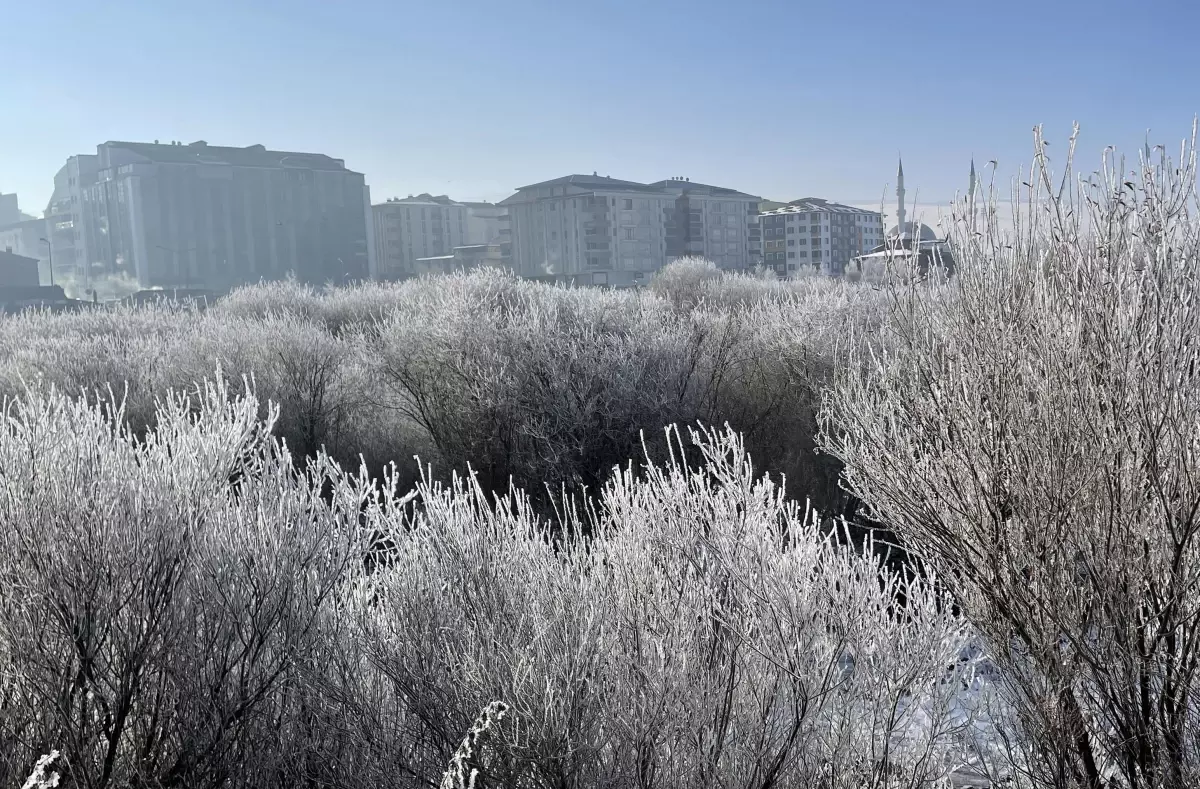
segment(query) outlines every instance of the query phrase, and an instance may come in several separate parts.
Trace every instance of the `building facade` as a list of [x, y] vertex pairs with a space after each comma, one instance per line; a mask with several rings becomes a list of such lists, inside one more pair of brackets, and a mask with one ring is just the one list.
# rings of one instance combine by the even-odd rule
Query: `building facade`
[[851, 260], [883, 243], [884, 235], [882, 214], [815, 198], [804, 198], [761, 214], [760, 218], [763, 246], [763, 263], [782, 277], [794, 276], [805, 269], [815, 269], [834, 276], [844, 274]]
[[667, 262], [683, 257], [698, 256], [711, 261], [723, 270], [747, 271], [760, 262], [761, 248], [755, 245], [759, 198], [735, 190], [696, 183], [682, 177], [654, 183], [652, 187], [675, 196], [675, 209], [669, 220]]
[[689, 256], [706, 256], [723, 268], [741, 269], [753, 266], [751, 232], [758, 198], [731, 190], [675, 179], [648, 185], [594, 174], [570, 176], [526, 186], [499, 204], [507, 209], [506, 225], [502, 231], [510, 266], [523, 277], [553, 277], [618, 287], [638, 284], [672, 260]]
[[500, 242], [506, 211], [503, 207], [496, 204], [484, 202], [463, 202], [462, 205], [466, 207], [466, 238], [465, 243], [469, 245], [496, 244]]
[[372, 266], [368, 227], [369, 193], [362, 174], [348, 170], [341, 160], [318, 154], [272, 151], [259, 144], [243, 148], [215, 146], [200, 141], [189, 144], [109, 142], [97, 146], [95, 182], [81, 185], [82, 246], [93, 272], [133, 276], [143, 288], [201, 288], [219, 291], [248, 283], [292, 277], [309, 284], [343, 284], [368, 279]]
[[0, 193], [0, 227], [16, 224], [22, 221], [26, 218], [19, 208], [18, 195], [14, 193], [12, 194], [4, 194]]
[[[48, 221], [39, 219], [31, 219], [0, 227], [0, 251], [36, 260], [39, 270], [44, 272], [45, 278], [49, 282], [49, 248], [43, 240], [47, 234]], [[60, 270], [55, 259], [56, 271]]]
[[98, 167], [98, 155], [85, 154], [70, 157], [54, 177], [54, 190], [44, 214], [52, 246], [55, 273], [85, 280], [95, 264], [102, 270], [102, 261], [91, 258], [87, 244], [88, 234], [84, 224], [83, 207], [83, 197], [85, 190], [96, 182]]
[[468, 207], [446, 197], [424, 194], [401, 199], [390, 199], [386, 202], [371, 206], [375, 253], [379, 280], [397, 280], [419, 275], [424, 269], [416, 264], [418, 260], [452, 255], [454, 248], [465, 245], [468, 231]]

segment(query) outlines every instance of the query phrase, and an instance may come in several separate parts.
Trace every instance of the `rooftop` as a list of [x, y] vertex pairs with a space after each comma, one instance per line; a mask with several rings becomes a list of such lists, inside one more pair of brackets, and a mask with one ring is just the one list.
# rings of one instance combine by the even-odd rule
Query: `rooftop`
[[654, 188], [641, 183], [612, 178], [608, 176], [588, 175], [577, 174], [519, 187], [517, 191], [551, 186], [568, 185], [584, 189], [607, 189], [621, 191], [658, 191]]
[[255, 167], [275, 167], [346, 171], [344, 161], [320, 154], [268, 150], [260, 144], [243, 147], [213, 146], [202, 140], [186, 144], [168, 144], [119, 141], [108, 141], [98, 148], [109, 147], [125, 149], [154, 162], [186, 164], [208, 164]]
[[5, 266], [29, 264], [37, 265], [39, 261], [35, 258], [30, 258], [0, 248], [0, 266]]
[[656, 190], [678, 190], [695, 191], [720, 196], [735, 197], [759, 200], [760, 197], [729, 188], [714, 186], [691, 181], [687, 179], [673, 178], [649, 184]]
[[389, 198], [383, 203], [374, 204], [375, 207], [400, 204], [405, 205], [452, 206], [460, 206], [465, 204], [455, 201], [445, 195], [439, 195], [435, 196], [428, 193], [423, 193], [416, 196], [410, 195], [405, 198]]
[[[571, 186], [583, 190], [600, 191], [638, 192], [662, 195], [687, 191], [718, 196], [756, 200], [761, 198], [732, 189], [693, 182], [686, 179], [674, 178], [649, 184], [612, 178], [608, 176], [574, 174], [555, 179], [519, 187], [517, 193], [527, 190], [558, 186]], [[513, 201], [513, 196], [499, 204], [506, 205]]]
[[764, 216], [814, 212], [823, 212], [864, 215], [882, 216], [877, 212], [828, 201], [824, 199], [808, 197], [792, 201], [782, 207], [762, 212]]

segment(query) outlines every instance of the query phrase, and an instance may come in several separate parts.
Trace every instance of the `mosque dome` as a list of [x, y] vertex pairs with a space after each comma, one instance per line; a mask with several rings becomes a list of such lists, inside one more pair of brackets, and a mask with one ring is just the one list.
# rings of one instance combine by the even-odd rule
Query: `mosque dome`
[[923, 223], [911, 222], [905, 222], [902, 226], [898, 225], [891, 228], [886, 235], [888, 240], [910, 241], [915, 240], [919, 242], [936, 241], [938, 236], [933, 229]]

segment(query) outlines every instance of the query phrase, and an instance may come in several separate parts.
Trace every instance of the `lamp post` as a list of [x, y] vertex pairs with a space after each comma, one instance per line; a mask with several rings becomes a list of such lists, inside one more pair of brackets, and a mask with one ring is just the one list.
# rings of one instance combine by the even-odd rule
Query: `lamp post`
[[50, 281], [50, 285], [54, 287], [54, 271], [53, 266], [52, 243], [45, 238], [40, 238], [39, 241], [47, 245]]

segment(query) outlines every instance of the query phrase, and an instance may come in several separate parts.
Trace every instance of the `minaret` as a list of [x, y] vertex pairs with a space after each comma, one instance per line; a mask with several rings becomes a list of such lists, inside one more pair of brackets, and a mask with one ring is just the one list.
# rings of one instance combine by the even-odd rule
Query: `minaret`
[[977, 178], [974, 164], [972, 156], [969, 178], [968, 198], [973, 198], [976, 190]]
[[905, 198], [904, 177], [903, 173], [902, 160], [900, 160], [897, 175], [897, 188], [896, 193], [898, 202], [897, 215], [898, 222], [897, 231], [902, 234], [906, 231], [905, 222], [906, 224]]

